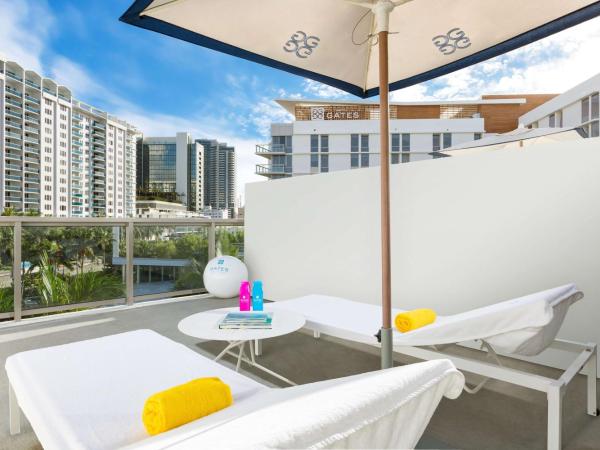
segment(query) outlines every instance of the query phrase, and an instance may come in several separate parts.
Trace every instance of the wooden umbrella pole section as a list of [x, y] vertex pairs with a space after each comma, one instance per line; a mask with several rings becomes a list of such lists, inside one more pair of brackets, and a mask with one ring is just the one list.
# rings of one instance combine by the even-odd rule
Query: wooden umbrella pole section
[[381, 363], [383, 369], [393, 367], [392, 350], [391, 307], [391, 265], [390, 242], [390, 194], [389, 171], [390, 160], [389, 153], [389, 82], [388, 59], [388, 31], [379, 31], [378, 36], [379, 58], [380, 115], [380, 160], [381, 182], [381, 246], [382, 268], [382, 294]]

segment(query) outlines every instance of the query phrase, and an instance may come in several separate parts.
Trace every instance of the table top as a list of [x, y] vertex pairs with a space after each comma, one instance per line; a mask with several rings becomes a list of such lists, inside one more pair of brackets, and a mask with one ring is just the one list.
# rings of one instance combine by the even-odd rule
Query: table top
[[293, 312], [279, 310], [271, 312], [265, 304], [265, 311], [258, 311], [257, 313], [269, 312], [272, 313], [272, 329], [219, 329], [218, 325], [228, 312], [239, 311], [238, 307], [216, 309], [197, 313], [187, 317], [180, 321], [177, 328], [183, 333], [190, 336], [205, 340], [240, 341], [263, 339], [279, 336], [291, 333], [301, 328], [305, 325], [305, 318], [300, 314]]

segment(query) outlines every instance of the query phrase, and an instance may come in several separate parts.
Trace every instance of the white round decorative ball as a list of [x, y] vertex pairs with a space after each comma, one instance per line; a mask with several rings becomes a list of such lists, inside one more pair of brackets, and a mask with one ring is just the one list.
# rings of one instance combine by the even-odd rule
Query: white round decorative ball
[[246, 265], [240, 260], [231, 256], [221, 256], [210, 260], [205, 268], [203, 275], [204, 285], [208, 292], [218, 298], [230, 298], [238, 296], [241, 282], [248, 279], [248, 271]]

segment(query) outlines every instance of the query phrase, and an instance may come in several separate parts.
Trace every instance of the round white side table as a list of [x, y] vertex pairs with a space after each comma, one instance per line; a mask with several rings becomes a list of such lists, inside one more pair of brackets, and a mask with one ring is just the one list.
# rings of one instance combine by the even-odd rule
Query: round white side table
[[[268, 312], [272, 314], [272, 329], [219, 329], [218, 325], [228, 312], [239, 311], [236, 307], [211, 310], [194, 314], [185, 318], [179, 322], [178, 329], [184, 334], [204, 340], [228, 341], [228, 345], [213, 359], [217, 361], [227, 354], [237, 358], [236, 371], [239, 371], [242, 361], [291, 385], [295, 385], [295, 383], [256, 362], [254, 347], [254, 341], [276, 337], [291, 333], [305, 326], [305, 319], [301, 314], [285, 311], [270, 311], [266, 308], [256, 313], [264, 313]], [[249, 347], [250, 359], [246, 355], [245, 348], [247, 343]], [[240, 348], [237, 355], [232, 351], [235, 347]]]

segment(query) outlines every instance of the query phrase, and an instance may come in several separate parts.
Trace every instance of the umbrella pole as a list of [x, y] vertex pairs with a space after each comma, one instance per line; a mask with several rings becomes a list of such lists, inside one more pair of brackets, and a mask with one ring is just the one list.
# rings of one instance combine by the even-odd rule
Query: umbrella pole
[[389, 83], [388, 60], [388, 30], [378, 32], [379, 62], [380, 110], [380, 160], [381, 182], [381, 246], [382, 268], [382, 326], [380, 335], [381, 339], [381, 365], [382, 369], [393, 367], [391, 316], [391, 266], [390, 243], [390, 201], [389, 168], [390, 161], [389, 152]]

